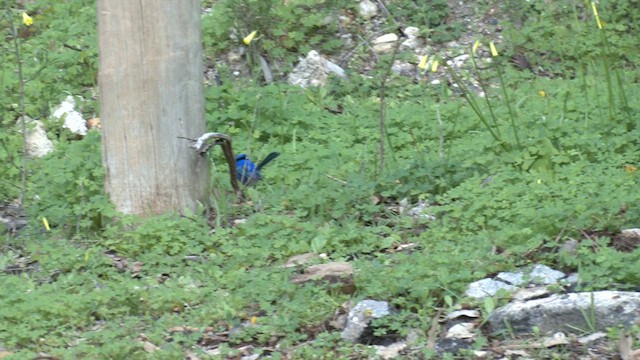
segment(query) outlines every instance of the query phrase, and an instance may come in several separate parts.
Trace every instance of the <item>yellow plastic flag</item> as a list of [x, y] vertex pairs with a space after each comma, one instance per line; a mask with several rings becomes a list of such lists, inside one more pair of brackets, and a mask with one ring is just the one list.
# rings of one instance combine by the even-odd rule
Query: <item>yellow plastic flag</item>
[[426, 55], [422, 57], [418, 65], [419, 68], [424, 69], [426, 68], [428, 59], [428, 55]]
[[439, 64], [438, 60], [434, 60], [432, 63], [431, 70], [432, 72], [436, 72]]
[[601, 21], [598, 13], [597, 6], [595, 1], [592, 1], [591, 3], [593, 12], [596, 19], [597, 25], [599, 29], [603, 29], [603, 25]]
[[481, 44], [480, 40], [476, 40], [472, 48], [472, 54], [476, 54], [478, 48]]
[[244, 38], [243, 37], [243, 42], [247, 45], [249, 45], [256, 35], [257, 34], [257, 30], [256, 30], [252, 32]]
[[22, 13], [23, 21], [24, 25], [29, 26], [31, 26], [33, 23], [33, 19], [25, 12]]
[[47, 231], [50, 231], [50, 227], [48, 221], [45, 217], [42, 217], [42, 221], [44, 226]]
[[497, 49], [496, 48], [493, 42], [490, 42], [490, 46], [491, 54], [493, 57], [497, 57], [498, 55]]

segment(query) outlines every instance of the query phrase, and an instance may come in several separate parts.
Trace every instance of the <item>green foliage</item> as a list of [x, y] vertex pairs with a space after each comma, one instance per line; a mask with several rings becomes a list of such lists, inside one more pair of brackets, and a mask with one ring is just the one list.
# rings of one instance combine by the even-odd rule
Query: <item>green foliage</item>
[[[211, 229], [201, 211], [182, 215], [170, 214], [144, 219], [115, 214], [104, 192], [99, 133], [91, 132], [80, 141], [44, 120], [58, 150], [42, 159], [29, 159], [27, 209], [33, 230], [46, 218], [54, 231], [26, 231], [20, 237], [0, 239], [0, 266], [18, 271], [0, 272], [0, 344], [21, 359], [45, 353], [62, 358], [180, 358], [186, 349], [197, 349], [208, 326], [218, 336], [229, 335], [221, 346], [221, 356], [236, 356], [234, 346], [247, 344], [275, 351], [270, 356], [305, 359], [372, 358], [373, 349], [346, 343], [326, 325], [347, 298], [390, 300], [400, 313], [375, 322], [377, 335], [405, 335], [409, 327], [426, 334], [439, 310], [455, 308], [469, 282], [535, 261], [580, 273], [584, 288], [628, 287], [639, 282], [638, 248], [623, 252], [613, 246], [619, 229], [638, 226], [638, 127], [628, 120], [637, 114], [640, 86], [624, 79], [637, 79], [635, 52], [629, 51], [637, 21], [622, 22], [624, 11], [634, 20], [640, 13], [623, 0], [601, 2], [607, 37], [600, 39], [588, 5], [506, 1], [502, 10], [521, 23], [521, 33], [509, 32], [500, 50], [529, 53], [535, 66], [549, 71], [549, 75], [518, 72], [501, 62], [501, 75], [489, 70], [480, 71], [494, 113], [485, 126], [477, 114], [488, 114], [487, 102], [479, 98], [477, 110], [465, 103], [458, 92], [392, 76], [386, 87], [387, 135], [385, 169], [379, 169], [380, 78], [351, 76], [349, 81], [331, 79], [325, 88], [304, 90], [278, 83], [263, 86], [229, 77], [221, 70], [222, 85], [206, 88], [207, 127], [234, 136], [234, 149], [258, 161], [274, 149], [283, 154], [263, 170], [264, 181], [244, 191], [248, 201], [237, 205], [229, 191], [227, 171], [217, 149], [208, 154], [214, 162], [215, 229]], [[91, 99], [96, 70], [95, 9], [92, 0], [57, 2], [36, 1], [28, 4], [35, 21], [30, 33], [21, 38], [27, 77], [27, 114], [43, 120], [67, 92]], [[335, 17], [354, 12], [352, 1], [284, 1], [225, 0], [202, 2], [210, 11], [203, 18], [206, 53], [216, 57], [239, 45], [243, 36], [256, 29], [261, 33], [250, 50], [289, 66], [299, 54], [313, 48], [331, 54], [337, 50]], [[22, 143], [16, 127], [18, 97], [14, 61], [9, 52], [0, 52], [2, 107], [0, 139], [0, 200], [16, 198]], [[324, 253], [311, 262], [350, 261], [356, 269], [354, 294], [341, 294], [339, 284], [313, 282], [301, 285], [290, 282], [302, 269], [281, 267], [291, 255]], [[455, 34], [455, 24], [447, 24], [448, 5], [444, 1], [414, 2], [393, 1], [388, 4], [391, 13], [428, 30], [433, 41]], [[434, 221], [401, 213], [401, 199], [430, 201], [426, 213], [436, 216]], [[575, 256], [558, 250], [568, 238], [579, 239]], [[145, 352], [140, 334], [161, 349], [152, 354]], [[485, 315], [501, 304], [488, 300], [484, 305]], [[84, 114], [95, 112], [93, 100], [85, 100]], [[412, 244], [410, 250], [396, 251], [398, 245]], [[499, 142], [488, 129], [500, 131]], [[169, 330], [190, 325], [191, 331]]]
[[434, 43], [442, 43], [456, 39], [463, 29], [463, 24], [450, 23], [446, 20], [450, 15], [450, 6], [447, 0], [428, 0], [417, 2], [389, 2], [388, 9], [391, 14], [404, 20], [404, 23], [409, 25], [428, 29], [428, 36]]
[[3, 174], [0, 180], [0, 202], [4, 203], [12, 200], [18, 198], [20, 191], [21, 165], [22, 163], [22, 138], [18, 132], [18, 128], [15, 117], [10, 116], [9, 112], [2, 112], [0, 123], [0, 128], [8, 130], [0, 132], [0, 170]]
[[[503, 11], [516, 26], [506, 28], [505, 37], [514, 50], [527, 56], [534, 67], [540, 66], [546, 72], [567, 77], [571, 77], [580, 73], [581, 66], [593, 60], [601, 52], [601, 45], [598, 36], [594, 35], [597, 30], [596, 21], [592, 12], [590, 1], [562, 2], [548, 3], [533, 1], [524, 6], [521, 1], [513, 0], [500, 2]], [[600, 2], [598, 11], [605, 24], [605, 29], [611, 41], [610, 54], [613, 58], [627, 61], [637, 66], [639, 60], [634, 50], [636, 46], [631, 38], [624, 35], [636, 30], [639, 25], [637, 11], [630, 10], [634, 2], [629, 0], [612, 0]]]
[[[51, 107], [63, 100], [69, 92], [87, 99], [93, 99], [92, 88], [97, 85], [97, 43], [95, 2], [91, 0], [74, 0], [57, 3], [42, 0], [29, 3], [27, 10], [32, 16], [35, 22], [28, 28], [22, 27], [20, 40], [21, 46], [21, 57], [26, 84], [26, 114], [33, 118], [45, 118], [49, 115]], [[11, 104], [19, 104], [19, 97], [15, 53], [6, 51], [3, 55], [0, 71], [5, 78], [0, 89], [3, 108], [15, 110]], [[11, 21], [21, 23], [21, 12], [14, 8]], [[94, 109], [93, 103], [88, 103], [87, 108], [81, 110], [90, 114]], [[3, 45], [8, 47], [9, 43]]]
[[70, 93], [87, 98], [81, 110], [86, 114], [95, 113], [95, 98], [93, 90], [97, 85], [97, 44], [95, 2], [91, 0], [73, 0], [56, 3], [41, 0], [30, 2], [25, 10], [31, 15], [35, 22], [29, 27], [22, 25], [21, 9], [14, 7], [3, 8], [0, 18], [0, 27], [8, 30], [0, 54], [0, 109], [2, 109], [0, 117], [0, 137], [0, 171], [2, 175], [0, 190], [0, 201], [15, 200], [19, 191], [21, 162], [22, 154], [22, 135], [19, 130], [20, 105], [20, 96], [16, 54], [10, 27], [16, 25], [18, 32], [18, 41], [20, 48], [20, 57], [25, 85], [25, 100], [26, 115], [32, 118], [45, 118], [50, 115], [51, 108], [56, 105]]
[[113, 207], [103, 189], [104, 170], [102, 164], [100, 136], [99, 132], [91, 131], [83, 140], [68, 142], [63, 140], [57, 144], [55, 151], [43, 158], [31, 161], [29, 169], [30, 173], [28, 211], [33, 219], [46, 218], [52, 226], [71, 231], [79, 235], [81, 231], [94, 231], [99, 229], [103, 226], [104, 216], [115, 216]]
[[181, 255], [202, 254], [206, 248], [208, 227], [205, 221], [200, 217], [194, 218], [180, 217], [171, 214], [147, 220], [141, 220], [131, 217], [124, 217], [117, 226], [112, 226], [107, 229], [104, 234], [107, 239], [103, 242], [105, 246], [127, 256], [136, 257], [146, 253], [152, 256], [160, 256], [164, 254], [172, 256]]
[[352, 2], [341, 0], [330, 0], [326, 1], [308, 0], [280, 1], [240, 0], [224, 0], [212, 4], [210, 15], [203, 17], [203, 23], [205, 43], [215, 56], [241, 44], [243, 38], [253, 31], [258, 30], [260, 50], [267, 54], [268, 59], [292, 63], [300, 54], [304, 54], [313, 49], [329, 54], [334, 52], [342, 45], [333, 38], [338, 28], [338, 18], [341, 9], [348, 9]]

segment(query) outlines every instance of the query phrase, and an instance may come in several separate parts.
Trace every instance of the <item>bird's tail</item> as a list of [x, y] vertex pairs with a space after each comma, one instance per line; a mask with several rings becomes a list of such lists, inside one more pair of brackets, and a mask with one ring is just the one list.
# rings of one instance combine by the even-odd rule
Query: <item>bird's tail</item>
[[257, 166], [257, 170], [259, 170], [261, 169], [269, 163], [280, 155], [280, 153], [278, 152], [270, 152], [272, 153], [268, 154], [266, 158], [260, 162]]

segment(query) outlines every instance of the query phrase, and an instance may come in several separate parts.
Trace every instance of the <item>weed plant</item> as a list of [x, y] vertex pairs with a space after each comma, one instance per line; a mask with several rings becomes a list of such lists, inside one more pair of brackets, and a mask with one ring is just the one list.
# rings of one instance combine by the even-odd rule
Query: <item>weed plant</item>
[[[264, 181], [246, 191], [249, 202], [242, 205], [231, 204], [225, 166], [213, 152], [212, 197], [217, 203], [213, 230], [201, 212], [141, 219], [115, 214], [103, 192], [99, 133], [95, 132], [78, 141], [46, 119], [52, 107], [69, 93], [84, 96], [84, 113], [96, 111], [91, 93], [95, 83], [95, 11], [93, 1], [34, 2], [27, 6], [35, 24], [21, 39], [26, 77], [26, 114], [43, 120], [58, 149], [45, 158], [28, 160], [27, 208], [31, 227], [20, 236], [0, 238], [0, 348], [27, 359], [42, 353], [61, 358], [180, 358], [188, 349], [205, 358], [199, 347], [207, 330], [224, 337], [220, 356], [234, 356], [235, 346], [249, 343], [276, 358], [288, 355], [301, 359], [370, 358], [373, 349], [340, 341], [339, 330], [325, 326], [347, 299], [389, 300], [401, 312], [379, 323], [379, 333], [404, 335], [410, 327], [426, 335], [435, 316], [466, 301], [463, 294], [468, 283], [494, 273], [540, 262], [568, 271], [577, 271], [590, 290], [638, 286], [638, 248], [622, 252], [611, 246], [619, 229], [638, 226], [638, 130], [632, 120], [637, 114], [638, 98], [637, 74], [634, 55], [623, 51], [634, 39], [615, 25], [624, 10], [635, 20], [639, 13], [622, 0], [608, 2], [599, 11], [606, 25], [598, 29], [589, 3], [566, 6], [519, 8], [503, 3], [515, 18], [529, 18], [520, 24], [522, 37], [510, 32], [499, 52], [530, 50], [535, 66], [548, 70], [548, 75], [517, 70], [504, 61], [477, 74], [486, 85], [486, 100], [463, 88], [463, 93], [391, 76], [386, 91], [386, 126], [392, 153], [379, 173], [379, 81], [353, 75], [349, 81], [332, 80], [324, 89], [300, 89], [276, 82], [262, 86], [220, 72], [222, 84], [206, 90], [207, 127], [234, 136], [234, 148], [257, 159], [276, 149], [283, 154], [263, 171]], [[324, 17], [354, 10], [342, 2], [291, 1], [264, 8], [266, 2], [228, 0], [202, 3], [212, 11], [203, 17], [206, 53], [217, 56], [236, 46], [249, 31], [260, 30], [262, 51], [289, 67], [296, 56], [312, 48], [335, 52], [340, 47], [330, 38], [336, 29], [321, 26]], [[13, 200], [20, 190], [4, 184], [19, 184], [21, 139], [17, 127], [15, 59], [0, 51], [2, 122], [0, 136], [1, 201]], [[292, 284], [290, 278], [300, 270], [281, 267], [290, 256], [307, 252], [324, 253], [329, 261], [350, 261], [356, 269], [354, 294], [344, 294], [332, 283]], [[436, 220], [416, 219], [397, 212], [401, 199], [429, 201]], [[579, 239], [575, 256], [557, 251], [568, 238]], [[584, 37], [568, 46], [564, 38], [577, 28]], [[394, 2], [393, 12], [409, 11], [415, 3]], [[538, 31], [543, 37], [531, 48], [524, 46]], [[396, 252], [397, 245], [411, 243], [412, 251]], [[307, 19], [299, 15], [311, 8], [319, 10]], [[184, 332], [174, 330], [185, 325], [197, 330]], [[636, 20], [624, 24], [626, 30], [637, 27]], [[573, 13], [568, 22], [551, 21]], [[497, 304], [483, 304], [487, 314]], [[39, 225], [47, 218], [50, 231]], [[151, 354], [148, 343], [160, 347]], [[326, 111], [340, 106], [340, 113]]]

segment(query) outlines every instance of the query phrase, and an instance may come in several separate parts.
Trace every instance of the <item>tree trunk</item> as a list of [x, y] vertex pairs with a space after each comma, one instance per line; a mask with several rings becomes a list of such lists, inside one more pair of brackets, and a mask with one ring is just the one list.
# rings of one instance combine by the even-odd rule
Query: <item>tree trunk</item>
[[98, 0], [99, 45], [100, 57], [99, 79], [103, 152], [103, 162], [106, 170], [105, 187], [117, 209], [128, 214], [149, 215], [195, 208], [198, 202], [204, 201], [209, 177], [208, 163], [206, 157], [199, 157], [187, 141], [177, 136], [196, 138], [205, 132], [202, 51], [200, 15], [200, 0]]

